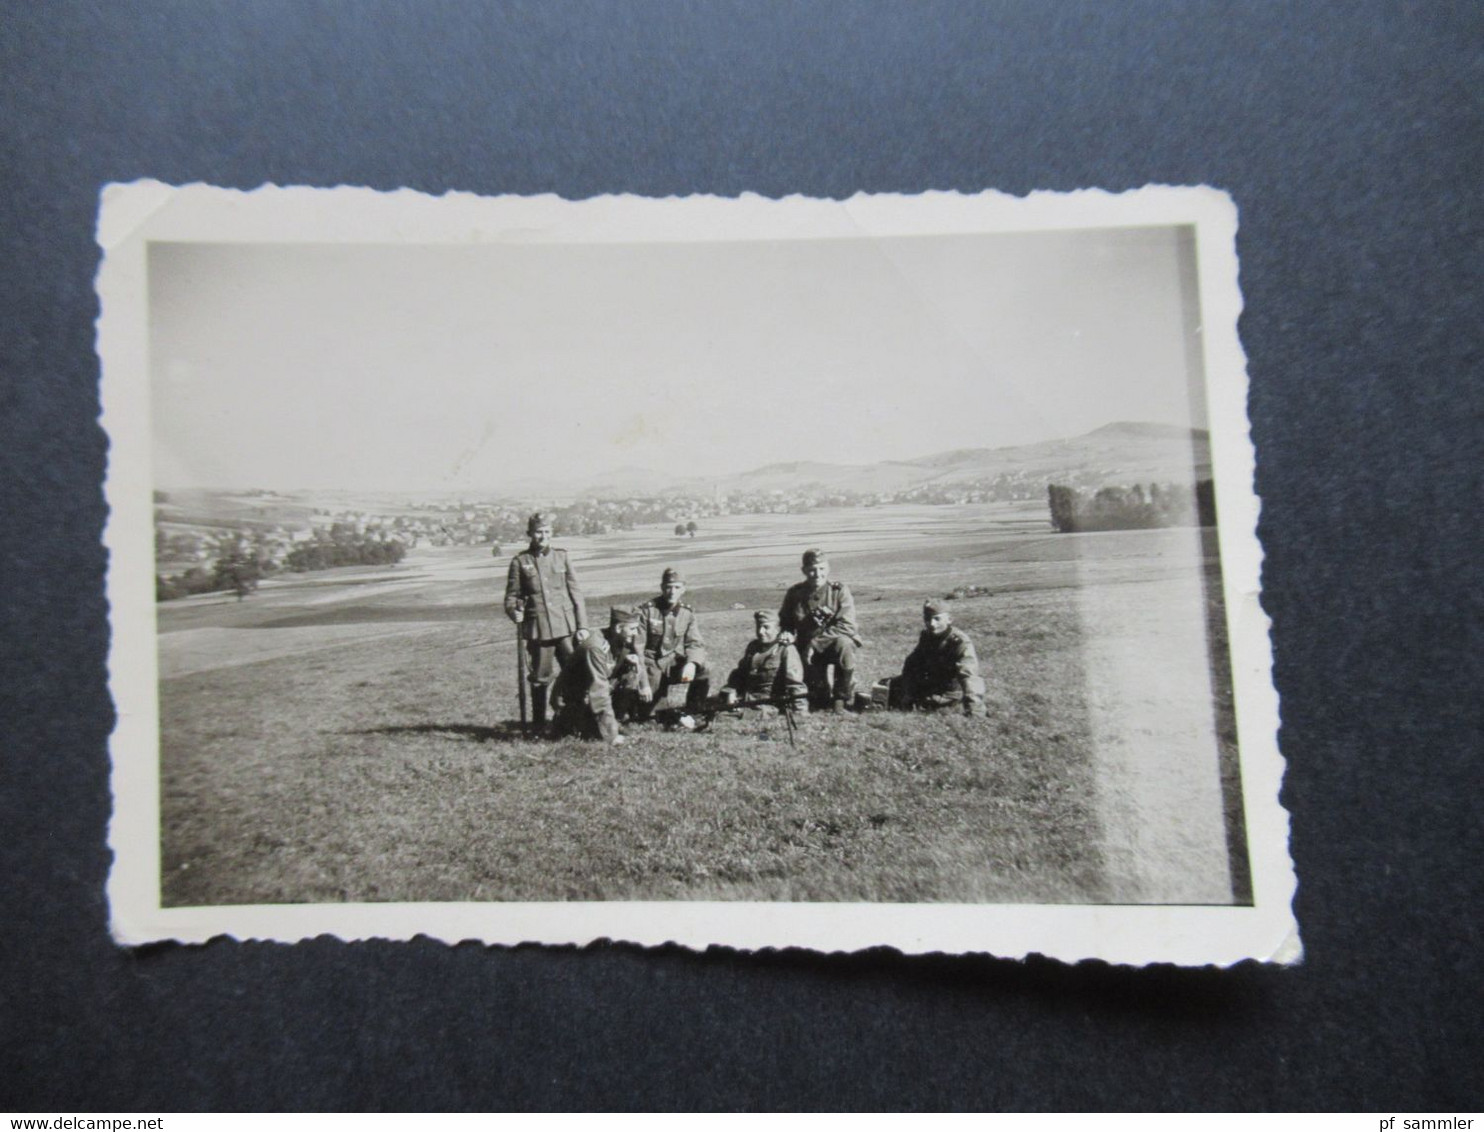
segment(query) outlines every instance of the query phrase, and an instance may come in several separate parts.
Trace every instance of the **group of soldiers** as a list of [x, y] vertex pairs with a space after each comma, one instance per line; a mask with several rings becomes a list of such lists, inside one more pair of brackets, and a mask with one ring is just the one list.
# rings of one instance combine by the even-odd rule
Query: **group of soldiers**
[[552, 526], [539, 511], [527, 521], [529, 545], [510, 561], [503, 608], [521, 633], [534, 722], [544, 732], [551, 709], [555, 731], [621, 744], [620, 722], [643, 722], [656, 717], [688, 727], [722, 709], [752, 708], [794, 716], [821, 709], [842, 712], [872, 705], [907, 711], [956, 708], [971, 716], [983, 716], [985, 688], [972, 642], [952, 621], [946, 604], [931, 598], [923, 605], [923, 630], [899, 677], [878, 684], [874, 698], [857, 694], [855, 653], [864, 647], [849, 587], [830, 578], [830, 562], [822, 550], [808, 549], [802, 557], [803, 580], [788, 589], [780, 609], [754, 612], [754, 637], [714, 698], [706, 650], [694, 608], [684, 601], [685, 581], [677, 568], [663, 571], [660, 594], [631, 609], [611, 608], [607, 628], [597, 633], [589, 628], [584, 597], [566, 551], [551, 545]]

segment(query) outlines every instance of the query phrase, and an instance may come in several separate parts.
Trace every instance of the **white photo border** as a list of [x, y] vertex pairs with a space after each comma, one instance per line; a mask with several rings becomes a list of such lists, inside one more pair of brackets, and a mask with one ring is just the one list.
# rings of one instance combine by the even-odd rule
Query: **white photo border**
[[[448, 942], [583, 944], [604, 939], [650, 946], [794, 948], [841, 953], [884, 945], [908, 953], [980, 953], [1131, 964], [1228, 965], [1247, 959], [1293, 964], [1302, 957], [1292, 905], [1296, 882], [1288, 851], [1288, 816], [1278, 801], [1283, 772], [1267, 618], [1261, 607], [1254, 459], [1246, 411], [1248, 381], [1236, 324], [1242, 308], [1236, 250], [1237, 210], [1230, 197], [1216, 188], [1152, 186], [1118, 195], [1090, 189], [1071, 193], [860, 195], [844, 200], [689, 197], [684, 199], [430, 196], [416, 192], [265, 187], [249, 192], [142, 181], [103, 189], [97, 233], [104, 257], [98, 276], [102, 422], [110, 440], [105, 541], [110, 557], [107, 586], [112, 628], [108, 678], [118, 717], [111, 745], [114, 810], [108, 836], [114, 859], [108, 886], [112, 934], [124, 946], [170, 940], [196, 944], [218, 936], [291, 942], [328, 934], [345, 940], [429, 937]], [[1213, 475], [1220, 503], [1218, 526], [1253, 898], [1251, 906], [668, 902], [408, 903], [162, 907], [160, 876], [160, 783], [152, 505], [147, 254], [149, 242], [446, 244], [655, 242], [851, 238], [1190, 225], [1195, 235]]]

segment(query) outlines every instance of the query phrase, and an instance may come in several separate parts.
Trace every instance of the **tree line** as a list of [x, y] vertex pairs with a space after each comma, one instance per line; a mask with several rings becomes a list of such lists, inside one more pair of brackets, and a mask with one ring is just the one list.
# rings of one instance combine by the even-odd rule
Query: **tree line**
[[1158, 484], [1104, 487], [1092, 492], [1057, 484], [1048, 485], [1048, 500], [1052, 524], [1059, 533], [1190, 526], [1214, 526], [1217, 521], [1213, 480], [1204, 479], [1191, 486], [1179, 484]]
[[362, 535], [347, 524], [335, 523], [329, 531], [318, 532], [313, 540], [296, 545], [279, 563], [275, 561], [272, 545], [262, 533], [249, 536], [236, 532], [219, 536], [210, 565], [191, 567], [177, 575], [156, 575], [156, 601], [166, 601], [202, 593], [225, 592], [235, 593], [239, 601], [256, 590], [262, 579], [280, 571], [303, 572], [358, 565], [391, 565], [401, 561], [407, 550], [400, 540]]
[[404, 544], [398, 539], [358, 539], [351, 541], [336, 541], [318, 538], [313, 541], [296, 545], [283, 559], [283, 568], [293, 572], [303, 572], [358, 565], [393, 565], [402, 560], [406, 552]]

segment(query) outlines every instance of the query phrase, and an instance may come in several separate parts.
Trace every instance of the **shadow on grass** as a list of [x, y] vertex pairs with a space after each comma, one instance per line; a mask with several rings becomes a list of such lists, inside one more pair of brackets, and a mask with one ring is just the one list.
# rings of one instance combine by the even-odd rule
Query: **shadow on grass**
[[443, 735], [473, 740], [479, 742], [519, 742], [528, 739], [519, 721], [501, 721], [492, 726], [463, 723], [430, 723], [384, 726], [352, 730], [344, 733], [355, 735], [389, 735], [396, 736], [419, 735]]

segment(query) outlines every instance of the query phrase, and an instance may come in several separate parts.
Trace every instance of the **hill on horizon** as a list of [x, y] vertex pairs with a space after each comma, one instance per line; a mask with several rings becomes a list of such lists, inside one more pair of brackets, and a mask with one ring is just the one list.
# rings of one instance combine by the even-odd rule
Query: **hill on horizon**
[[1149, 422], [1119, 421], [1078, 436], [1009, 447], [954, 449], [905, 460], [887, 460], [862, 464], [837, 464], [806, 460], [770, 463], [744, 472], [708, 477], [674, 477], [648, 469], [629, 467], [615, 478], [590, 482], [570, 493], [576, 497], [610, 499], [640, 494], [663, 495], [833, 491], [876, 494], [976, 483], [1004, 477], [1090, 479], [1106, 477], [1103, 482], [1189, 482], [1210, 476], [1209, 434], [1206, 430]]
[[746, 471], [714, 476], [686, 476], [630, 464], [596, 480], [576, 481], [527, 474], [482, 489], [430, 490], [310, 489], [276, 492], [253, 489], [163, 489], [160, 512], [198, 510], [206, 499], [230, 499], [233, 517], [260, 520], [303, 509], [309, 499], [351, 506], [399, 500], [404, 504], [454, 498], [554, 502], [564, 500], [686, 497], [699, 498], [728, 494], [892, 495], [910, 491], [959, 488], [1005, 480], [1074, 483], [1082, 487], [1141, 482], [1188, 483], [1211, 476], [1208, 431], [1152, 422], [1118, 421], [1078, 436], [1005, 447], [952, 449], [907, 459], [845, 465], [804, 459], [770, 463]]

